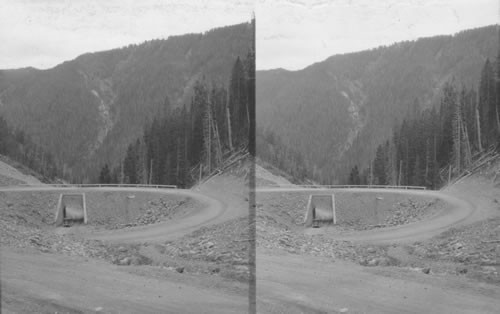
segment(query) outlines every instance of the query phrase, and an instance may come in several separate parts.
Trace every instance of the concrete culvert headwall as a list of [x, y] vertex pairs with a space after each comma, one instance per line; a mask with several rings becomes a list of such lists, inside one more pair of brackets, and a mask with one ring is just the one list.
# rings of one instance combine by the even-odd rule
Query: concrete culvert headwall
[[325, 195], [310, 195], [306, 211], [305, 220], [305, 226], [308, 227], [314, 225], [312, 224], [336, 223], [335, 204], [335, 199], [333, 194], [329, 194]]
[[58, 226], [68, 222], [74, 223], [75, 222], [83, 223], [87, 223], [87, 215], [85, 198], [85, 194], [61, 194], [59, 200], [57, 208], [56, 217], [56, 225]]

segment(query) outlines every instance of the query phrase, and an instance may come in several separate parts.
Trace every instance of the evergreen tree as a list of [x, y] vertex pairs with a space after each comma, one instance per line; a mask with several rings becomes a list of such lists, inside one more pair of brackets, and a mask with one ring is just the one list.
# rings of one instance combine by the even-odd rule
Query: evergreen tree
[[9, 128], [6, 121], [5, 120], [1, 115], [0, 118], [0, 154], [7, 154], [8, 150], [9, 143], [10, 137], [11, 137]]
[[229, 89], [229, 104], [231, 119], [232, 134], [237, 142], [245, 144], [248, 133], [248, 128], [250, 120], [248, 104], [247, 83], [247, 79], [242, 61], [238, 57], [233, 67], [231, 77]]
[[421, 160], [419, 156], [417, 156], [415, 161], [413, 173], [413, 177], [410, 183], [412, 185], [420, 186], [424, 186], [425, 185], [423, 169], [422, 168], [422, 164]]
[[106, 184], [112, 183], [112, 179], [110, 170], [108, 164], [106, 163], [103, 167], [100, 172], [99, 179], [99, 183]]
[[386, 185], [387, 184], [386, 161], [386, 157], [385, 146], [383, 145], [379, 145], [376, 152], [376, 156], [373, 165], [373, 173], [375, 181], [374, 184], [382, 185]]
[[348, 184], [351, 185], [360, 185], [360, 183], [361, 181], [359, 172], [358, 167], [356, 164], [352, 169], [350, 175]]
[[125, 177], [124, 182], [127, 184], [138, 184], [137, 168], [137, 164], [138, 158], [135, 145], [131, 144], [128, 148], [127, 151], [126, 156], [124, 160], [124, 175]]
[[441, 128], [440, 132], [441, 138], [441, 143], [438, 155], [438, 161], [440, 166], [446, 165], [451, 158], [452, 153], [453, 149], [453, 124], [452, 126], [453, 117], [452, 119], [456, 106], [456, 91], [454, 86], [452, 82], [447, 82], [444, 87], [443, 92], [443, 97], [441, 102], [440, 113], [440, 120]]
[[479, 87], [479, 105], [481, 134], [483, 146], [486, 148], [495, 143], [497, 139], [496, 135], [497, 135], [499, 127], [497, 123], [496, 108], [496, 101], [494, 75], [492, 66], [488, 58], [482, 69]]

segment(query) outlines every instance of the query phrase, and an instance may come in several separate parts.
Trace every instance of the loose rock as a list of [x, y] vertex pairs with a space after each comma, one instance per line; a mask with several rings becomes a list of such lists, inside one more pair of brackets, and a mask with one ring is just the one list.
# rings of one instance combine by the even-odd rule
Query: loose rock
[[465, 274], [469, 271], [468, 270], [466, 267], [460, 266], [456, 268], [457, 275], [458, 274]]
[[183, 273], [185, 269], [185, 267], [177, 267], [176, 270], [178, 273]]

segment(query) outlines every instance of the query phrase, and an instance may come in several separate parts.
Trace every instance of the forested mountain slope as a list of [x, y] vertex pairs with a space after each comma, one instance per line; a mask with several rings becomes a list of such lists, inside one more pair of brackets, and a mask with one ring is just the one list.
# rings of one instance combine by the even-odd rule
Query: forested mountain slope
[[39, 174], [38, 176], [44, 181], [55, 181], [57, 174], [57, 166], [51, 153], [46, 151], [38, 145], [20, 129], [15, 130], [10, 127], [2, 116], [0, 116], [0, 159], [10, 164], [20, 168], [24, 168], [28, 171]]
[[452, 182], [451, 180], [466, 176], [493, 160], [500, 152], [500, 46], [496, 60], [487, 59], [481, 70], [480, 79], [471, 87], [457, 85], [456, 79], [452, 79], [446, 83], [441, 91], [441, 97], [439, 105], [408, 116], [395, 128], [391, 137], [384, 143], [378, 146], [374, 160], [362, 172], [355, 166], [349, 176], [348, 184], [410, 185], [425, 186], [429, 188], [436, 189]]
[[246, 57], [253, 42], [253, 33], [251, 22], [212, 30], [202, 34], [191, 34], [171, 37], [165, 40], [155, 40], [114, 50], [86, 54], [47, 70], [39, 70], [32, 68], [0, 71], [0, 113], [12, 126], [23, 130], [55, 157], [66, 178], [83, 181], [97, 175], [101, 166], [107, 162], [115, 163], [123, 157], [129, 144], [143, 133], [145, 126], [152, 121], [153, 116], [190, 103], [195, 82], [205, 76], [211, 84], [227, 85], [233, 65], [238, 57]]
[[157, 115], [150, 124], [145, 125], [144, 132], [128, 146], [126, 154], [119, 164], [104, 165], [99, 174], [99, 183], [163, 184], [189, 187], [207, 178], [220, 173], [235, 163], [244, 161], [248, 155], [255, 155], [254, 127], [251, 122], [255, 116], [255, 55], [252, 47], [245, 58], [238, 57], [234, 63], [228, 83], [228, 88], [210, 82], [205, 79], [197, 80], [193, 88], [193, 96], [189, 104], [175, 109], [168, 107]]
[[[337, 183], [345, 180], [354, 165], [364, 168], [375, 156], [375, 151], [378, 145], [390, 138], [394, 127], [398, 127], [403, 118], [415, 116], [424, 109], [439, 105], [444, 85], [455, 76], [456, 84], [463, 84], [468, 88], [477, 88], [482, 67], [487, 59], [493, 60], [497, 57], [498, 41], [498, 30], [496, 25], [461, 32], [453, 36], [439, 36], [398, 43], [393, 45], [360, 52], [334, 56], [299, 71], [288, 71], [281, 69], [257, 72], [257, 129], [260, 133], [257, 151], [262, 159], [271, 160], [281, 153], [282, 168], [299, 173], [306, 171], [308, 176], [322, 183]], [[267, 139], [280, 143], [278, 149], [274, 149]]]

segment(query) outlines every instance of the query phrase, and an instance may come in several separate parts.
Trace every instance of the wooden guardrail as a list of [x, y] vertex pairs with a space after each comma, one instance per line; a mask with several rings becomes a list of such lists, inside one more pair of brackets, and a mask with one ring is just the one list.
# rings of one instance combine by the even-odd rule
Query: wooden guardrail
[[422, 186], [399, 186], [379, 185], [280, 185], [276, 186], [269, 186], [265, 188], [308, 188], [315, 189], [313, 188], [324, 189], [333, 189], [354, 188], [358, 188], [385, 189], [389, 189], [422, 190], [426, 190], [426, 187]]
[[28, 184], [20, 184], [16, 186], [27, 186], [34, 187], [32, 186], [50, 187], [73, 188], [85, 188], [108, 187], [128, 187], [145, 188], [168, 189], [177, 189], [177, 185], [160, 185], [138, 184], [42, 184], [38, 185]]

